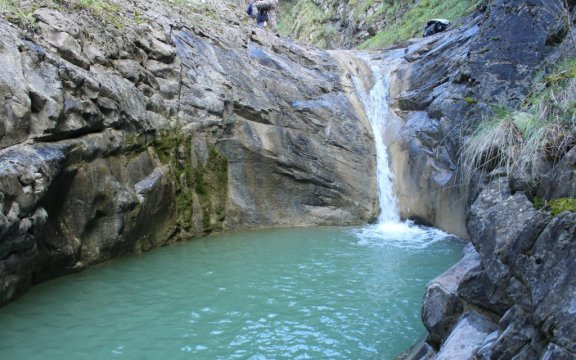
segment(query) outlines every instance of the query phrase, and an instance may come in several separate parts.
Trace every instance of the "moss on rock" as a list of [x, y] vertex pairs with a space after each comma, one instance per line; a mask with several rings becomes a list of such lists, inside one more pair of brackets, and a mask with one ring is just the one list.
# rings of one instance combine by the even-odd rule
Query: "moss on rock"
[[213, 145], [209, 145], [208, 157], [206, 163], [194, 165], [192, 159], [194, 137], [176, 132], [162, 135], [156, 138], [152, 145], [160, 161], [167, 166], [176, 184], [176, 205], [178, 233], [177, 237], [184, 238], [204, 235], [214, 232], [224, 231], [224, 222], [226, 218], [226, 205], [228, 193], [228, 160], [220, 154]]
[[576, 212], [576, 199], [574, 198], [561, 198], [559, 199], [551, 200], [547, 203], [550, 208], [551, 212], [553, 216], [557, 216], [561, 213], [565, 211], [569, 211]]

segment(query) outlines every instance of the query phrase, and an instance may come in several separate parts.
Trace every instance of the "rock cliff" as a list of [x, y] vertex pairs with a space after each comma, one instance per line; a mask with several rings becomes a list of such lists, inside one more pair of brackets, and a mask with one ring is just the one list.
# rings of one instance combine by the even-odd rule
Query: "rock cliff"
[[[396, 105], [406, 120], [399, 141], [392, 146], [393, 159], [412, 159], [407, 170], [402, 160], [395, 167], [396, 175], [404, 180], [397, 184], [404, 206], [431, 223], [442, 224], [437, 212], [448, 201], [458, 192], [461, 198], [469, 196], [470, 204], [456, 211], [467, 219], [464, 229], [472, 240], [459, 264], [428, 284], [423, 302], [422, 319], [429, 333], [426, 342], [415, 346], [406, 356], [412, 359], [572, 359], [576, 357], [573, 325], [576, 319], [573, 311], [576, 289], [572, 274], [576, 240], [574, 212], [542, 208], [535, 202], [575, 198], [573, 182], [574, 149], [564, 154], [563, 159], [545, 170], [539, 183], [529, 185], [520, 173], [510, 173], [501, 167], [475, 176], [470, 183], [464, 183], [453, 169], [468, 165], [459, 163], [459, 148], [472, 127], [490, 117], [496, 107], [513, 108], [525, 99], [537, 70], [544, 71], [564, 56], [575, 57], [568, 29], [561, 29], [559, 16], [546, 7], [561, 9], [561, 2], [537, 1], [533, 2], [496, 0], [484, 3], [466, 27], [408, 45], [406, 52], [406, 63], [396, 71]], [[444, 192], [447, 178], [451, 186], [448, 194], [432, 197], [423, 203], [420, 196]]]
[[[5, 8], [0, 23], [0, 97], [3, 110], [0, 125], [0, 306], [24, 293], [33, 284], [119, 257], [207, 233], [271, 226], [363, 223], [374, 219], [378, 211], [375, 178], [375, 156], [371, 131], [354, 92], [354, 75], [370, 86], [372, 75], [368, 66], [351, 54], [330, 54], [254, 27], [244, 15], [242, 3], [155, 1], [146, 3], [128, 2], [23, 1], [18, 8]], [[392, 76], [390, 103], [400, 118], [389, 141], [401, 214], [471, 239], [461, 262], [428, 285], [422, 313], [429, 337], [407, 355], [412, 358], [574, 359], [574, 309], [576, 284], [570, 271], [574, 266], [576, 237], [574, 212], [535, 208], [534, 196], [547, 200], [574, 198], [574, 149], [548, 171], [536, 190], [500, 169], [476, 174], [468, 185], [458, 171], [462, 139], [497, 106], [515, 106], [526, 98], [534, 74], [560, 58], [566, 32], [548, 8], [561, 1], [486, 0], [461, 27], [425, 39], [409, 40], [402, 49]], [[385, 67], [391, 52], [367, 54], [374, 63]]]
[[369, 125], [355, 110], [350, 81], [340, 77], [336, 61], [326, 53], [300, 45], [253, 26], [234, 4], [201, 3], [188, 7], [163, 3], [102, 2], [98, 8], [74, 2], [31, 2], [11, 13], [9, 8], [0, 22], [0, 91], [3, 109], [0, 131], [0, 305], [20, 295], [34, 283], [126, 255], [206, 233], [258, 227], [364, 223], [377, 216], [374, 170], [375, 157]]

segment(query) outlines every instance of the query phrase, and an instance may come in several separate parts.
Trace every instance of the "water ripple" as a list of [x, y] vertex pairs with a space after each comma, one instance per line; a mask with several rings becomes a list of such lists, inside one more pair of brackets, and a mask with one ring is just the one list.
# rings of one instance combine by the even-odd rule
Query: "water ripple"
[[[0, 360], [135, 359], [391, 359], [418, 338], [423, 330], [419, 320], [419, 307], [425, 283], [458, 259], [461, 243], [421, 241], [417, 248], [426, 243], [426, 252], [398, 245], [398, 240], [386, 241], [357, 236], [366, 230], [358, 229], [318, 228], [268, 231], [202, 239], [144, 254], [89, 271], [59, 279], [38, 286], [22, 299], [0, 310]], [[383, 243], [375, 246], [371, 241]]]

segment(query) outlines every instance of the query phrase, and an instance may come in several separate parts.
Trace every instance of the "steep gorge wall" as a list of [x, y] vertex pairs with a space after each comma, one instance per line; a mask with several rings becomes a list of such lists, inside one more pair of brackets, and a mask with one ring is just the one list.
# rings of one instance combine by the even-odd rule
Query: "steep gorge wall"
[[[404, 128], [397, 142], [392, 145], [391, 152], [398, 182], [399, 196], [415, 215], [440, 226], [438, 213], [455, 193], [469, 198], [469, 205], [460, 204], [453, 209], [465, 223], [471, 242], [459, 263], [428, 284], [423, 302], [422, 319], [428, 331], [426, 342], [415, 347], [406, 356], [411, 359], [573, 359], [576, 355], [574, 334], [576, 290], [573, 274], [576, 240], [574, 211], [554, 213], [535, 205], [535, 199], [551, 200], [576, 197], [574, 189], [574, 149], [567, 152], [557, 164], [549, 164], [539, 184], [529, 184], [520, 173], [508, 174], [505, 169], [495, 169], [487, 174], [478, 171], [471, 184], [462, 181], [455, 169], [469, 165], [458, 162], [462, 141], [476, 125], [493, 117], [493, 109], [499, 106], [513, 108], [525, 100], [537, 71], [544, 72], [565, 56], [574, 57], [573, 43], [558, 16], [550, 8], [562, 9], [561, 2], [495, 0], [486, 3], [467, 26], [409, 45], [405, 52], [405, 64], [397, 70], [394, 100], [397, 111], [405, 118]], [[447, 198], [435, 195], [447, 190], [448, 185]]]
[[395, 184], [400, 204], [400, 211], [406, 217], [412, 216], [467, 238], [468, 231], [465, 226], [468, 193], [475, 191], [461, 175], [459, 169], [467, 165], [459, 163], [460, 149], [463, 140], [477, 124], [493, 116], [496, 107], [514, 107], [526, 98], [537, 70], [542, 67], [546, 58], [556, 47], [552, 40], [557, 33], [557, 20], [545, 7], [549, 3], [543, 2], [526, 5], [523, 1], [489, 1], [465, 26], [427, 38], [409, 42], [404, 52], [404, 60], [393, 74], [391, 96], [392, 106], [405, 121], [397, 139], [391, 143], [392, 167], [397, 178]]
[[[118, 257], [206, 233], [267, 226], [360, 223], [374, 218], [377, 211], [374, 168], [375, 158], [370, 131], [351, 93], [353, 85], [333, 56], [252, 27], [233, 4], [224, 12], [208, 2], [195, 10], [166, 8], [161, 1], [144, 6], [122, 3], [115, 11], [123, 16], [97, 17], [88, 9], [36, 8], [33, 12], [34, 26], [0, 21], [0, 91], [3, 109], [0, 138], [0, 305], [25, 292], [32, 284]], [[515, 355], [568, 359], [574, 354], [573, 278], [564, 269], [574, 267], [574, 214], [567, 212], [554, 219], [544, 210], [536, 211], [522, 188], [497, 172], [479, 180], [470, 190], [474, 204], [469, 215], [462, 199], [467, 193], [456, 173], [462, 135], [502, 100], [513, 106], [524, 99], [535, 71], [555, 49], [559, 34], [550, 13], [541, 11], [548, 1], [488, 0], [468, 25], [430, 38], [410, 42], [396, 71], [391, 102], [403, 120], [398, 138], [390, 140], [402, 213], [470, 237], [473, 245], [464, 261], [428, 286], [422, 317], [430, 335], [414, 358], [441, 357], [463, 348], [471, 356], [510, 358]], [[561, 183], [573, 183], [573, 151], [549, 175], [549, 188], [561, 189]], [[118, 23], [121, 18], [134, 18], [134, 24]], [[570, 187], [561, 195], [575, 197]]]
[[336, 62], [325, 53], [296, 44], [252, 25], [234, 4], [198, 3], [193, 10], [168, 7], [162, 2], [147, 3], [117, 2], [107, 12], [67, 3], [33, 2], [27, 19], [14, 18], [11, 14], [0, 20], [0, 91], [3, 109], [0, 132], [0, 305], [24, 293], [32, 284], [116, 258], [206, 233], [272, 226], [364, 223], [377, 215], [374, 168], [375, 158], [369, 126], [354, 110], [348, 95], [352, 84], [340, 78]]

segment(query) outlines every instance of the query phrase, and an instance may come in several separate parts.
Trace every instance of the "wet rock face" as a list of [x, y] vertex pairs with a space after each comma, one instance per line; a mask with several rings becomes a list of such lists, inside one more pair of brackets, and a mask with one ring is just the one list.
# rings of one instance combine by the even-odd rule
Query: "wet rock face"
[[480, 267], [480, 257], [474, 248], [470, 244], [465, 248], [463, 258], [456, 264], [440, 276], [436, 278], [427, 285], [423, 301], [422, 316], [422, 320], [430, 335], [428, 342], [437, 346], [441, 344], [445, 341], [454, 325], [457, 323], [464, 311], [464, 304], [458, 293], [458, 286], [463, 280], [465, 276]]
[[3, 115], [0, 128], [0, 305], [24, 293], [32, 284], [118, 257], [147, 250], [175, 241], [218, 231], [285, 225], [344, 224], [365, 223], [376, 216], [375, 159], [370, 127], [356, 112], [350, 101], [348, 80], [340, 78], [337, 62], [328, 54], [277, 37], [262, 29], [252, 28], [240, 9], [226, 2], [227, 11], [209, 11], [213, 3], [206, 3], [197, 13], [164, 7], [164, 2], [151, 1], [144, 6], [116, 1], [122, 26], [91, 12], [40, 6], [32, 13], [37, 25], [33, 33], [0, 19], [0, 95]]

